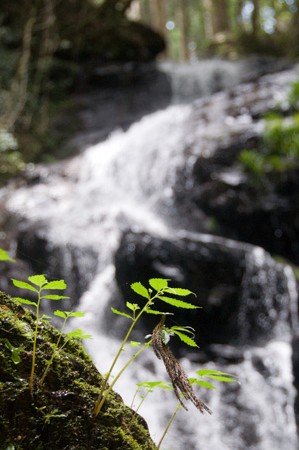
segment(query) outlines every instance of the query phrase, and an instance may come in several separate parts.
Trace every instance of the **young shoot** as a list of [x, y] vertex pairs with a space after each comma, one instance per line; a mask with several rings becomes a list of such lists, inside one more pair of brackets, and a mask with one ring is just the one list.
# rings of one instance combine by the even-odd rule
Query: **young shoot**
[[81, 329], [77, 329], [66, 334], [67, 337], [64, 341], [63, 345], [60, 344], [66, 324], [69, 319], [73, 317], [84, 317], [84, 313], [77, 311], [76, 312], [70, 311], [64, 311], [56, 310], [54, 312], [54, 316], [59, 317], [63, 319], [63, 323], [61, 328], [61, 332], [52, 352], [51, 358], [46, 362], [46, 367], [44, 372], [40, 380], [40, 385], [43, 384], [49, 370], [52, 365], [54, 359], [58, 352], [64, 348], [69, 341], [73, 338], [78, 339], [82, 339], [91, 338], [91, 335], [84, 333]]
[[[127, 311], [125, 312], [112, 308], [112, 312], [129, 320], [130, 324], [124, 338], [114, 359], [102, 383], [98, 397], [92, 415], [97, 416], [100, 412], [106, 399], [117, 381], [131, 363], [147, 348], [152, 344], [152, 339], [139, 346], [138, 351], [134, 354], [114, 377], [112, 382], [109, 386], [109, 381], [112, 375], [113, 370], [129, 339], [133, 330], [137, 323], [144, 314], [151, 314], [166, 317], [166, 315], [172, 313], [161, 311], [157, 308], [161, 302], [178, 308], [193, 309], [197, 309], [197, 306], [175, 297], [186, 297], [193, 293], [187, 289], [169, 287], [169, 279], [155, 278], [149, 279], [149, 288], [145, 287], [141, 282], [135, 282], [130, 286], [133, 291], [140, 296], [143, 302], [141, 305], [134, 303], [126, 302]], [[180, 329], [170, 331], [178, 335], [184, 335], [183, 339], [188, 340], [188, 335], [191, 331], [188, 327], [185, 333]]]
[[35, 310], [36, 319], [35, 320], [35, 326], [33, 334], [33, 341], [32, 356], [31, 371], [29, 379], [29, 389], [32, 396], [33, 393], [33, 385], [35, 372], [36, 360], [37, 339], [39, 326], [40, 321], [45, 321], [49, 320], [49, 316], [40, 316], [40, 307], [41, 301], [45, 299], [52, 300], [60, 300], [68, 298], [67, 296], [47, 293], [47, 291], [60, 290], [65, 290], [67, 286], [64, 280], [48, 281], [45, 275], [34, 275], [27, 278], [28, 282], [20, 281], [22, 280], [12, 279], [13, 285], [23, 290], [28, 290], [36, 295], [36, 301], [33, 301], [19, 297], [15, 298], [19, 303], [32, 306]]

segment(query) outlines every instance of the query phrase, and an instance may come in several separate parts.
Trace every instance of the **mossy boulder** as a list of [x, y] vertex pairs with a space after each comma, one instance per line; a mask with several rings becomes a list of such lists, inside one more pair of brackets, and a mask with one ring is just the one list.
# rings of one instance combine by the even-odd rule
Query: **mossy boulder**
[[[148, 450], [157, 449], [151, 438], [146, 424], [142, 418], [124, 404], [120, 396], [112, 391], [100, 413], [95, 419], [92, 413], [102, 378], [79, 341], [67, 338], [52, 326], [43, 322], [39, 325], [34, 386], [32, 396], [30, 393], [28, 383], [31, 368], [32, 354], [32, 341], [35, 324], [35, 315], [30, 311], [25, 309], [4, 293], [0, 292], [0, 353], [1, 357], [0, 374], [0, 450], [12, 449], [17, 450], [70, 449], [87, 450], [135, 450], [139, 449]], [[57, 354], [42, 386], [40, 380], [45, 368], [45, 363], [52, 355], [53, 347], [61, 335], [61, 349]]]

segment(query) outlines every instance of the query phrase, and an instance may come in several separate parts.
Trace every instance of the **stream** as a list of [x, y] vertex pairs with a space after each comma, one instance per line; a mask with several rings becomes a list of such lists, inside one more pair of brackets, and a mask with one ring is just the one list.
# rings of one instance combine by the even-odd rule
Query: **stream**
[[[298, 298], [295, 276], [290, 266], [276, 262], [264, 247], [215, 233], [211, 217], [190, 201], [195, 189], [202, 193], [194, 177], [194, 168], [201, 158], [210, 162], [220, 148], [230, 148], [236, 142], [260, 133], [263, 128], [261, 114], [286, 101], [289, 85], [298, 75], [298, 68], [263, 75], [271, 69], [263, 66], [259, 73], [253, 65], [215, 61], [196, 66], [174, 68], [170, 63], [162, 65], [159, 77], [152, 78], [150, 89], [139, 83], [133, 96], [129, 95], [134, 86], [125, 86], [114, 94], [113, 87], [103, 88], [98, 80], [89, 94], [77, 94], [82, 108], [80, 116], [86, 128], [71, 140], [72, 144], [79, 152], [67, 160], [48, 165], [30, 166], [23, 182], [13, 183], [0, 190], [0, 200], [15, 231], [2, 231], [10, 237], [21, 271], [45, 273], [51, 278], [65, 278], [72, 303], [67, 306], [85, 312], [85, 317], [73, 323], [94, 336], [85, 344], [99, 370], [105, 373], [119, 345], [119, 339], [125, 328], [125, 319], [112, 316], [111, 306], [124, 310], [124, 299], [130, 300], [129, 283], [157, 276], [171, 279], [173, 285], [189, 288], [197, 294], [197, 301], [203, 308], [193, 318], [182, 316], [175, 320], [191, 319], [200, 348], [198, 354], [177, 348], [184, 369], [191, 377], [200, 367], [221, 370], [237, 375], [239, 382], [218, 384], [216, 390], [200, 390], [199, 395], [213, 411], [212, 416], [202, 415], [190, 404], [187, 411], [180, 409], [162, 445], [162, 450], [296, 450], [298, 446], [294, 407], [296, 392], [293, 382], [292, 353], [291, 341], [298, 328]], [[137, 382], [168, 379], [163, 366], [150, 349], [139, 358], [117, 383], [116, 388], [127, 404], [131, 405]], [[150, 394], [139, 411], [147, 422], [154, 441], [158, 441], [178, 402], [172, 392], [160, 390]], [[220, 174], [232, 187], [240, 175], [233, 167], [229, 172], [226, 166]], [[136, 336], [141, 339], [147, 332], [147, 325], [137, 327]], [[112, 115], [104, 119], [106, 110]]]

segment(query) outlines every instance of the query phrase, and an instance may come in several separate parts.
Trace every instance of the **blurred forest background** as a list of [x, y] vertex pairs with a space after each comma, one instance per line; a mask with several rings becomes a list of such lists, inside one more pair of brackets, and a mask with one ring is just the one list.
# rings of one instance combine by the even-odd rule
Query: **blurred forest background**
[[0, 179], [2, 183], [22, 169], [27, 162], [46, 161], [66, 156], [61, 149], [61, 142], [75, 131], [78, 124], [73, 120], [67, 126], [59, 124], [59, 115], [73, 107], [70, 93], [87, 86], [95, 70], [112, 64], [139, 63], [151, 63], [159, 59], [166, 59], [192, 62], [204, 58], [218, 57], [236, 60], [251, 55], [266, 55], [296, 59], [299, 53], [299, 0], [69, 0], [22, 0], [22, 8], [19, 0], [1, 0], [0, 9]]

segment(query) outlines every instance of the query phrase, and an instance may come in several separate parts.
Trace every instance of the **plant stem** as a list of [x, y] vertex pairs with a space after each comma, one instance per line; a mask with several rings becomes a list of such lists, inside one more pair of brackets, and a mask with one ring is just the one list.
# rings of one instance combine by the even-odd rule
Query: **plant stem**
[[48, 372], [48, 371], [52, 364], [55, 356], [57, 352], [57, 350], [61, 340], [63, 331], [68, 317], [66, 317], [61, 328], [61, 333], [53, 350], [51, 358], [47, 361], [46, 368], [40, 380], [40, 385], [42, 385]]
[[102, 394], [101, 400], [98, 405], [96, 410], [95, 408], [94, 413], [97, 416], [99, 413], [105, 401], [105, 400], [108, 396], [116, 383], [121, 376], [128, 367], [136, 358], [138, 356], [149, 346], [151, 341], [142, 346], [127, 362], [118, 373], [109, 387], [105, 391], [103, 396]]
[[157, 446], [157, 450], [159, 450], [161, 446], [162, 442], [164, 439], [175, 417], [178, 411], [181, 407], [181, 406], [182, 405], [178, 404], [175, 409], [175, 410], [169, 420], [165, 429], [159, 442]]
[[133, 356], [118, 374], [114, 380], [111, 386], [106, 390], [107, 385], [112, 372], [130, 336], [132, 331], [136, 324], [139, 319], [144, 312], [153, 301], [157, 294], [155, 296], [149, 299], [145, 305], [140, 311], [138, 315], [133, 319], [131, 325], [128, 330], [117, 353], [105, 378], [103, 382], [93, 411], [93, 415], [96, 416], [98, 415], [107, 397], [115, 383], [123, 372], [128, 366], [148, 345], [147, 343]]
[[38, 297], [36, 307], [36, 316], [35, 327], [33, 344], [32, 355], [32, 360], [31, 371], [29, 381], [29, 389], [32, 396], [33, 394], [33, 385], [35, 370], [36, 353], [37, 341], [38, 326], [39, 318], [39, 309], [41, 298], [41, 290], [39, 290], [38, 295]]

